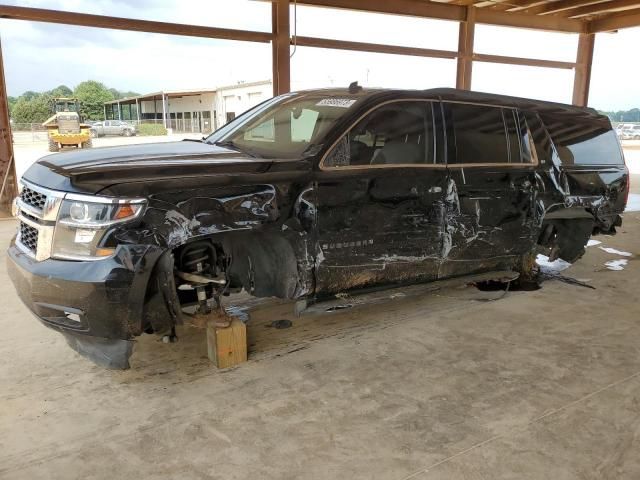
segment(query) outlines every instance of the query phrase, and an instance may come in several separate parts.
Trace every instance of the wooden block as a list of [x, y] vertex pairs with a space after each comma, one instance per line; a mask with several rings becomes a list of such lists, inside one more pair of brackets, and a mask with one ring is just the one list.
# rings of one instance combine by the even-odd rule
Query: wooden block
[[227, 368], [247, 361], [247, 342], [246, 325], [239, 318], [233, 318], [229, 327], [216, 327], [214, 322], [210, 320], [207, 324], [207, 342], [209, 359], [219, 368]]

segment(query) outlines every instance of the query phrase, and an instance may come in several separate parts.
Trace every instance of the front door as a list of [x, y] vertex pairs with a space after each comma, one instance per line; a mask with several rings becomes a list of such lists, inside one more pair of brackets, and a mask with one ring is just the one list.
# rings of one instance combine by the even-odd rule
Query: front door
[[385, 103], [369, 112], [339, 140], [322, 162], [316, 185], [317, 219], [318, 239], [321, 252], [316, 271], [316, 292], [335, 292], [378, 284], [402, 283], [419, 280], [431, 280], [437, 277], [443, 247], [442, 226], [447, 176], [441, 142], [437, 141], [433, 131], [439, 129], [439, 109], [433, 109], [431, 101], [400, 100]]

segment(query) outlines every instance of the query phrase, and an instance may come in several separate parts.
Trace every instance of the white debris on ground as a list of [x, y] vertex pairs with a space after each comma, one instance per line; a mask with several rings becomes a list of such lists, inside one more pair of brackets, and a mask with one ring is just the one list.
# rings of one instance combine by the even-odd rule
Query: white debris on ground
[[552, 274], [556, 274], [565, 270], [569, 268], [572, 264], [561, 259], [557, 259], [552, 262], [549, 261], [549, 257], [541, 254], [537, 254], [536, 261], [542, 273]]
[[587, 244], [586, 246], [589, 247], [598, 245], [602, 243], [601, 241], [590, 239]]
[[628, 252], [620, 251], [616, 249], [608, 247], [598, 247], [602, 250], [608, 253], [618, 255], [629, 257], [633, 256], [632, 253]]
[[640, 211], [640, 194], [629, 194], [627, 204], [625, 210], [625, 212], [636, 212]]
[[628, 261], [627, 259], [618, 259], [616, 260], [612, 260], [605, 263], [606, 268], [613, 271], [621, 271], [625, 269], [623, 268], [627, 265]]

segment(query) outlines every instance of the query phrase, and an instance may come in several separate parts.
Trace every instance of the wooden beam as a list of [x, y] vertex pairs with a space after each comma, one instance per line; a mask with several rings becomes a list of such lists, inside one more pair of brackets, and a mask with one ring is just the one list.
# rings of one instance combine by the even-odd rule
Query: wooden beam
[[484, 8], [489, 7], [494, 8], [499, 10], [506, 9], [511, 2], [507, 0], [487, 0], [485, 1], [480, 1], [476, 3], [473, 3], [473, 6], [477, 8]]
[[501, 12], [485, 9], [478, 9], [476, 17], [476, 23], [532, 29], [548, 31], [555, 31], [573, 33], [583, 33], [587, 30], [584, 22], [577, 20], [559, 17], [533, 15], [516, 12]]
[[595, 34], [581, 34], [579, 37], [576, 60], [573, 95], [573, 104], [579, 106], [586, 107], [588, 103], [592, 67], [595, 39]]
[[615, 0], [606, 2], [588, 5], [564, 11], [561, 15], [568, 17], [574, 18], [582, 16], [595, 15], [609, 12], [610, 13], [627, 10], [632, 10], [640, 7], [640, 0]]
[[389, 14], [450, 20], [463, 21], [466, 15], [466, 8], [463, 6], [443, 3], [439, 3], [422, 0], [369, 0], [365, 1], [359, 0], [298, 0], [298, 4], [312, 6], [354, 10], [358, 11]]
[[610, 1], [608, 0], [560, 0], [553, 2], [545, 2], [540, 5], [531, 7], [526, 9], [526, 13], [540, 15], [546, 15], [558, 13], [578, 7]]
[[[464, 51], [461, 53], [453, 51], [439, 50], [358, 42], [345, 41], [310, 37], [297, 37], [297, 46], [310, 47], [378, 53], [437, 58], [454, 59], [464, 57]], [[573, 69], [577, 65], [573, 62], [567, 62], [525, 58], [475, 53], [469, 53], [469, 60], [474, 61], [540, 67], [566, 69]], [[468, 53], [472, 51], [472, 45], [469, 45]]]
[[273, 38], [271, 33], [181, 24], [98, 15], [34, 8], [0, 5], [0, 18], [16, 20], [22, 20], [89, 27], [143, 32], [185, 36], [268, 43]]
[[[299, 5], [345, 9], [369, 12], [449, 20], [462, 21], [466, 19], [466, 6], [420, 0], [364, 0], [298, 0]], [[477, 10], [476, 23], [554, 31], [581, 33], [585, 32], [584, 22], [565, 18], [546, 18], [521, 13], [503, 12], [485, 8]]]
[[328, 39], [312, 37], [305, 37], [297, 36], [297, 46], [310, 47], [367, 52], [413, 56], [453, 59], [457, 58], [458, 52], [441, 50], [379, 44]]
[[272, 32], [274, 39], [272, 43], [272, 62], [273, 90], [274, 96], [289, 92], [290, 90], [290, 39], [289, 0], [277, 0], [272, 3]]
[[474, 61], [503, 64], [528, 66], [561, 69], [573, 69], [576, 67], [576, 63], [572, 62], [568, 62], [548, 60], [504, 56], [475, 53], [473, 56]]
[[11, 204], [18, 192], [12, 136], [8, 107], [8, 100], [7, 96], [2, 55], [2, 48], [0, 43], [0, 180], [1, 184], [0, 195], [0, 217], [9, 217], [11, 214]]
[[507, 11], [514, 12], [526, 10], [528, 13], [528, 9], [540, 5], [548, 3], [548, 0], [513, 0], [504, 5]]
[[632, 10], [624, 12], [608, 15], [598, 19], [596, 19], [588, 23], [587, 28], [589, 33], [607, 32], [625, 28], [636, 27], [640, 26], [640, 8]]
[[472, 59], [474, 46], [476, 7], [467, 7], [467, 16], [466, 21], [460, 22], [459, 29], [458, 54], [456, 77], [456, 88], [470, 91], [472, 82], [472, 72], [473, 64]]

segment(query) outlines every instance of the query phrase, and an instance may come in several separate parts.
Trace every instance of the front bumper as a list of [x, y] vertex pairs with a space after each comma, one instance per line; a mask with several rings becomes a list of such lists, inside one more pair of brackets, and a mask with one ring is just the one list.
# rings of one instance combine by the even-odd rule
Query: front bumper
[[[99, 355], [113, 351], [122, 356], [131, 354], [130, 340], [142, 333], [143, 310], [147, 284], [152, 270], [161, 253], [160, 248], [148, 246], [120, 246], [113, 257], [97, 261], [66, 261], [51, 259], [38, 262], [16, 246], [14, 238], [9, 248], [7, 258], [7, 269], [19, 297], [43, 324], [65, 334], [71, 347], [101, 365], [110, 366], [108, 359], [100, 360]], [[118, 366], [123, 362], [115, 362]]]

